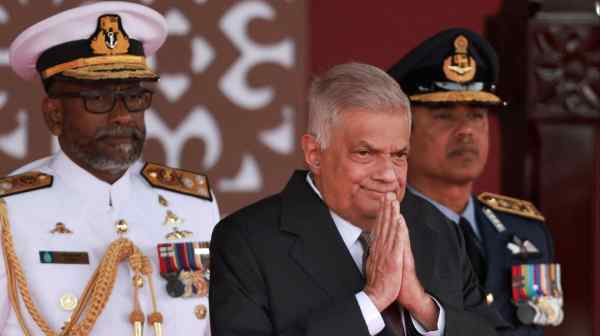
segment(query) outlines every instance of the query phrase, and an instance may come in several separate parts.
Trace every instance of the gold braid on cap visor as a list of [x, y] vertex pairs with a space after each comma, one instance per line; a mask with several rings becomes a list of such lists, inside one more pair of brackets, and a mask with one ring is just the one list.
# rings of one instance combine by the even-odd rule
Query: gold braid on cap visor
[[61, 73], [65, 71], [82, 67], [98, 65], [115, 64], [115, 63], [122, 64], [141, 65], [146, 66], [145, 57], [132, 55], [112, 55], [108, 56], [101, 56], [85, 58], [82, 58], [56, 65], [42, 71], [41, 70], [41, 75], [44, 80], [54, 75]]
[[437, 92], [425, 93], [412, 95], [408, 98], [414, 102], [432, 103], [455, 102], [480, 102], [500, 105], [504, 103], [499, 97], [489, 92], [477, 91], [439, 91]]

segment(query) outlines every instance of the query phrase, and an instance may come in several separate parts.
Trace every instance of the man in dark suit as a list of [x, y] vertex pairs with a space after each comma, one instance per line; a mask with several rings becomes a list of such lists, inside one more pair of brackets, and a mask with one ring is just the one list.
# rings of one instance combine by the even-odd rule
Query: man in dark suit
[[410, 118], [408, 100], [396, 82], [379, 69], [368, 65], [352, 63], [337, 66], [312, 83], [309, 99], [309, 130], [302, 138], [303, 152], [310, 172], [296, 171], [282, 192], [240, 210], [216, 225], [211, 244], [211, 328], [215, 335], [494, 335], [483, 299], [464, 249], [464, 242], [455, 227], [438, 224], [445, 219], [431, 206], [410, 196], [402, 205], [411, 208], [406, 218], [401, 213], [399, 203], [405, 194]]
[[[498, 68], [495, 52], [489, 43], [475, 33], [464, 29], [451, 29], [442, 32], [425, 41], [399, 61], [389, 72], [407, 93], [412, 104], [413, 122], [410, 144], [411, 148], [408, 173], [408, 193], [436, 207], [450, 223], [462, 232], [468, 254], [479, 280], [486, 292], [486, 302], [500, 314], [509, 328], [502, 329], [502, 335], [543, 335], [543, 325], [558, 325], [562, 319], [562, 294], [559, 281], [535, 276], [535, 268], [520, 265], [537, 264], [538, 269], [555, 269], [555, 265], [546, 265], [553, 260], [553, 246], [550, 234], [543, 222], [544, 218], [530, 202], [488, 193], [475, 197], [472, 193], [473, 184], [483, 171], [487, 159], [489, 143], [488, 112], [502, 106], [503, 102], [494, 92]], [[522, 295], [524, 286], [518, 285], [522, 277], [533, 277], [532, 284], [539, 289]]]

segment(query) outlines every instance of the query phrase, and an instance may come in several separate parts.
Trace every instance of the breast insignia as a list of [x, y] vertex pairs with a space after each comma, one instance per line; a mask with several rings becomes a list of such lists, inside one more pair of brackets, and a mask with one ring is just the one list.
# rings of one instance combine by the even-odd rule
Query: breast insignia
[[478, 199], [491, 208], [498, 211], [509, 213], [523, 217], [541, 221], [545, 221], [544, 216], [539, 211], [531, 202], [505, 196], [484, 192], [479, 195]]
[[212, 201], [209, 182], [207, 176], [185, 170], [172, 168], [152, 163], [147, 163], [142, 170], [142, 174], [147, 181], [154, 187], [166, 190], [180, 193]]
[[40, 189], [52, 187], [53, 177], [47, 174], [39, 172], [29, 172], [23, 174], [5, 177], [0, 179], [0, 197], [5, 197]]

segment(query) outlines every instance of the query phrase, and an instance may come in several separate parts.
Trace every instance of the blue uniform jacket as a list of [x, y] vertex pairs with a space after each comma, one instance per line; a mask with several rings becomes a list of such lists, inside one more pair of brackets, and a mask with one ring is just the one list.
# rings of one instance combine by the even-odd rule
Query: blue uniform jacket
[[[521, 324], [516, 315], [516, 306], [512, 303], [511, 270], [512, 265], [543, 263], [551, 263], [554, 258], [554, 250], [552, 238], [548, 229], [542, 221], [531, 219], [489, 208], [506, 227], [506, 231], [499, 232], [483, 211], [488, 206], [475, 198], [475, 210], [477, 223], [483, 242], [487, 264], [487, 272], [486, 281], [483, 285], [485, 293], [492, 293], [494, 297], [492, 307], [498, 310], [503, 318], [514, 327], [503, 331], [501, 335], [522, 336], [543, 336], [543, 328], [538, 326], [530, 326]], [[528, 240], [534, 244], [540, 252], [540, 256], [530, 256], [526, 258], [515, 255], [507, 248], [507, 244], [513, 240], [514, 235], [524, 241]]]

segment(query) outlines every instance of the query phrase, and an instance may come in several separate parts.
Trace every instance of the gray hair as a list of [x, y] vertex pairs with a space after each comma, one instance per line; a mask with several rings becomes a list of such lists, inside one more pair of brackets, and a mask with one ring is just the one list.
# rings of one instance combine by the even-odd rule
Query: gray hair
[[312, 82], [309, 90], [308, 105], [308, 133], [314, 135], [322, 148], [326, 148], [329, 144], [332, 128], [339, 119], [344, 110], [351, 108], [362, 108], [375, 113], [402, 113], [406, 115], [410, 130], [411, 122], [410, 104], [409, 100], [402, 90], [397, 82], [382, 70], [374, 66], [360, 63], [347, 63], [335, 66], [329, 70], [320, 78], [315, 78]]

